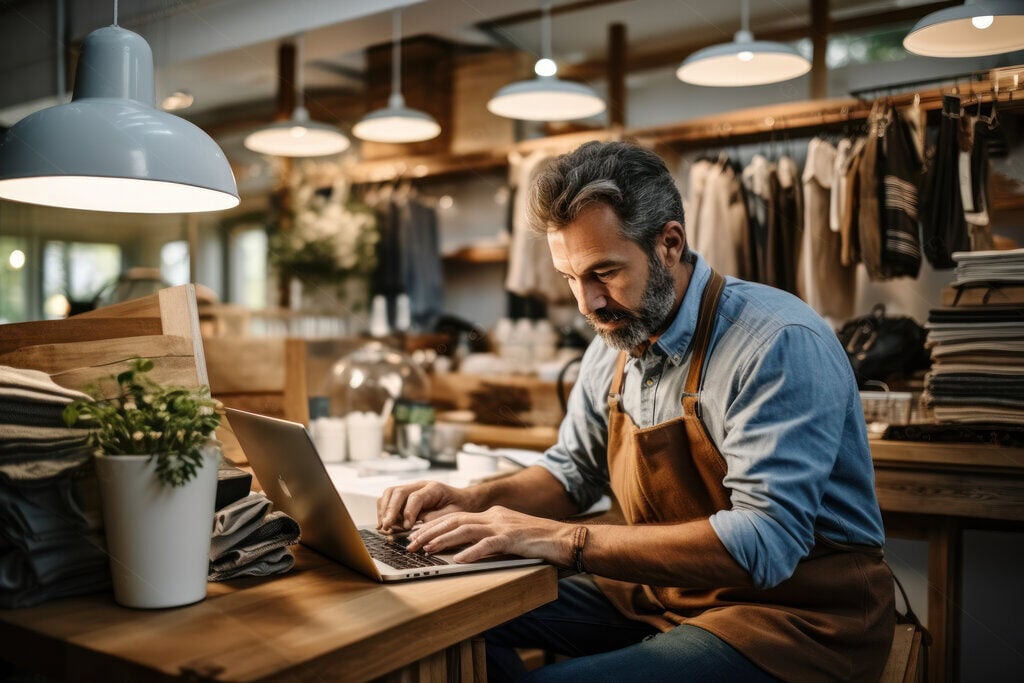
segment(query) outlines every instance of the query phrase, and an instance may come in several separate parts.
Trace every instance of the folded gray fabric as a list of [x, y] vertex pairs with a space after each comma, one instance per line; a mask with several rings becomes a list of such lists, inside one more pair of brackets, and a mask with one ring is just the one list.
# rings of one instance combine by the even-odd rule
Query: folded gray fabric
[[294, 557], [287, 547], [297, 542], [300, 534], [299, 523], [281, 511], [271, 511], [272, 502], [263, 493], [252, 493], [246, 497], [228, 505], [216, 512], [211, 542], [208, 580], [216, 581], [243, 576], [262, 576], [289, 571], [294, 565]]
[[272, 504], [264, 494], [250, 493], [249, 495], [224, 507], [215, 513], [210, 552], [211, 561], [218, 559], [226, 552], [252, 534], [262, 523]]
[[227, 568], [222, 570], [211, 567], [211, 571], [208, 577], [208, 581], [221, 581], [248, 576], [266, 576], [285, 573], [294, 568], [295, 558], [289, 547], [280, 547], [264, 554], [259, 559], [235, 568]]
[[76, 399], [89, 399], [88, 395], [78, 391], [66, 388], [54, 382], [47, 373], [31, 369], [15, 368], [8, 366], [0, 365], [0, 395], [13, 395], [18, 391], [30, 390], [48, 400], [55, 402], [69, 403]]
[[0, 608], [7, 609], [30, 607], [48, 601], [66, 597], [96, 593], [109, 590], [111, 583], [109, 565], [105, 562], [102, 567], [79, 573], [50, 584], [30, 585], [16, 591], [0, 591]]
[[0, 530], [3, 542], [0, 546], [0, 606], [7, 607], [29, 606], [50, 599], [105, 590], [110, 585], [109, 565], [102, 536], [98, 533], [95, 521], [81, 509], [75, 493], [81, 489], [80, 482], [68, 473], [55, 479], [14, 484], [0, 480]]

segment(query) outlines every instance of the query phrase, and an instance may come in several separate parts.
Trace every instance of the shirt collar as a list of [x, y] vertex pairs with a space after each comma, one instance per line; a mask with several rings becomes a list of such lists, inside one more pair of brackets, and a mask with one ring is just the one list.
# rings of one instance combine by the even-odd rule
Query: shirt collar
[[702, 295], [711, 278], [711, 268], [699, 254], [693, 252], [695, 257], [694, 268], [682, 302], [674, 319], [668, 328], [657, 340], [654, 345], [673, 365], [678, 366], [685, 356], [691, 342], [697, 323]]

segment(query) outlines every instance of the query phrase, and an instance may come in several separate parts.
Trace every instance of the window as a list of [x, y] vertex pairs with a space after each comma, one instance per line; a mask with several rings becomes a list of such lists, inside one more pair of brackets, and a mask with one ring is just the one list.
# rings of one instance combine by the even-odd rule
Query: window
[[43, 302], [44, 314], [47, 319], [60, 318], [93, 301], [104, 285], [116, 279], [122, 270], [120, 246], [115, 244], [50, 241], [45, 244], [43, 255]]
[[0, 236], [0, 324], [28, 320], [28, 285], [26, 261], [28, 250], [27, 242], [24, 238]]
[[231, 273], [230, 296], [231, 302], [253, 309], [261, 309], [266, 307], [268, 298], [267, 285], [268, 280], [267, 261], [268, 240], [265, 228], [261, 227], [246, 229], [235, 233], [231, 241], [230, 254]]
[[161, 247], [160, 256], [160, 268], [161, 278], [170, 285], [175, 286], [185, 284], [191, 281], [189, 254], [189, 245], [186, 239], [167, 243]]

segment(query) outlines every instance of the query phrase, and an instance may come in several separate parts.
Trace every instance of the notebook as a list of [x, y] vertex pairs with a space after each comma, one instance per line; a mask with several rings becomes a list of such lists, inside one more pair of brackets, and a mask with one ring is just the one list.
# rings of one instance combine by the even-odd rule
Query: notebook
[[307, 430], [300, 424], [227, 407], [226, 412], [232, 429], [265, 493], [276, 507], [296, 519], [301, 527], [301, 543], [342, 564], [377, 581], [393, 581], [425, 578], [541, 563], [539, 559], [507, 556], [470, 563], [455, 563], [451, 554], [426, 555], [405, 550], [402, 539], [392, 541], [372, 528], [360, 528], [355, 525], [328, 473]]

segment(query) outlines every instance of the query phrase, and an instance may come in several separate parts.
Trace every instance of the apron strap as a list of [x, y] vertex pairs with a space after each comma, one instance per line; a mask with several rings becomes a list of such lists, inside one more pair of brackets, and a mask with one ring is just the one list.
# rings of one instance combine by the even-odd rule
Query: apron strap
[[696, 326], [693, 337], [690, 365], [684, 389], [685, 395], [693, 396], [697, 394], [700, 387], [702, 371], [706, 354], [714, 327], [719, 299], [725, 285], [725, 278], [712, 269], [710, 282], [706, 286], [703, 292]]
[[622, 386], [625, 365], [627, 360], [627, 351], [620, 351], [617, 360], [615, 369], [609, 391], [608, 398], [608, 403], [609, 409], [618, 409], [620, 405], [621, 386]]

